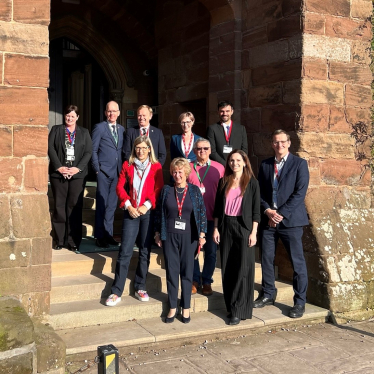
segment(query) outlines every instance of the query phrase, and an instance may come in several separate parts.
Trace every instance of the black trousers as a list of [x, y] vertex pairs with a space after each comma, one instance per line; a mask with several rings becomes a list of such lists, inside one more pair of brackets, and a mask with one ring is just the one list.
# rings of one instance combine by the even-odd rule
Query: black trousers
[[53, 237], [57, 245], [64, 245], [66, 236], [67, 234], [67, 243], [72, 246], [79, 246], [82, 239], [82, 219], [83, 197], [83, 193], [85, 186], [85, 178], [74, 179], [54, 178], [50, 178], [51, 187], [54, 199], [54, 210], [52, 218]]
[[197, 246], [197, 240], [193, 240], [190, 234], [182, 234], [168, 233], [166, 240], [162, 242], [164, 251], [169, 305], [171, 309], [176, 308], [177, 304], [179, 283], [179, 275], [181, 279], [181, 296], [180, 307], [186, 309], [190, 308], [192, 286], [194, 266], [194, 257]]
[[243, 319], [248, 319], [252, 318], [254, 291], [255, 253], [255, 247], [248, 247], [248, 241], [250, 232], [245, 227], [241, 216], [237, 217], [225, 216], [224, 221], [220, 245], [222, 279], [224, 298], [227, 311], [236, 317]]

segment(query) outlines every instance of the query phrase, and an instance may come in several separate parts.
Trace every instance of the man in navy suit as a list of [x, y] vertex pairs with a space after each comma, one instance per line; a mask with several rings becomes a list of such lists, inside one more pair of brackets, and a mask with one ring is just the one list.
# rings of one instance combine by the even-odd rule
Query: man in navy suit
[[272, 135], [272, 147], [275, 152], [275, 156], [263, 161], [260, 168], [258, 178], [260, 187], [262, 216], [260, 230], [262, 254], [262, 291], [254, 304], [254, 308], [261, 308], [267, 305], [274, 304], [277, 293], [275, 286], [274, 263], [275, 252], [278, 239], [282, 241], [291, 260], [293, 271], [294, 305], [289, 312], [289, 317], [294, 318], [302, 317], [305, 311], [306, 295], [308, 283], [307, 269], [303, 252], [302, 238], [303, 232], [303, 226], [309, 224], [308, 218], [304, 202], [309, 182], [309, 173], [306, 161], [289, 153], [291, 143], [289, 134], [283, 130], [276, 130]]
[[166, 149], [165, 142], [163, 134], [161, 130], [155, 127], [150, 125], [150, 121], [152, 117], [153, 113], [152, 108], [147, 105], [141, 105], [137, 110], [137, 115], [139, 126], [132, 128], [130, 128], [127, 130], [123, 146], [124, 159], [128, 160], [131, 154], [132, 149], [134, 142], [136, 138], [142, 135], [148, 136], [151, 140], [155, 154], [155, 155], [159, 162], [163, 165], [166, 159]]
[[93, 149], [92, 156], [92, 166], [97, 175], [96, 205], [95, 224], [95, 229], [96, 245], [105, 248], [109, 247], [109, 244], [116, 245], [120, 244], [113, 238], [113, 227], [114, 215], [117, 205], [117, 199], [116, 188], [118, 177], [122, 167], [122, 151], [124, 135], [124, 127], [117, 123], [117, 119], [120, 114], [118, 103], [111, 101], [107, 104], [105, 113], [107, 121], [96, 124], [92, 133], [92, 145]]

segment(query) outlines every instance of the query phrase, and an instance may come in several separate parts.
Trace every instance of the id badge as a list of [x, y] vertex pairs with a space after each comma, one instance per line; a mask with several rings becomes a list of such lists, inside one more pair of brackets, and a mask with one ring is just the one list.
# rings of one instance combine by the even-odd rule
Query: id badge
[[223, 147], [223, 151], [224, 155], [225, 153], [227, 154], [231, 152], [232, 152], [233, 148], [231, 147], [233, 146], [225, 145]]
[[74, 156], [74, 147], [68, 147], [67, 150], [67, 156]]
[[201, 186], [200, 189], [202, 195], [204, 195], [206, 191], [204, 186]]
[[185, 229], [186, 231], [186, 220], [182, 219], [175, 219], [175, 227], [173, 228], [184, 231]]

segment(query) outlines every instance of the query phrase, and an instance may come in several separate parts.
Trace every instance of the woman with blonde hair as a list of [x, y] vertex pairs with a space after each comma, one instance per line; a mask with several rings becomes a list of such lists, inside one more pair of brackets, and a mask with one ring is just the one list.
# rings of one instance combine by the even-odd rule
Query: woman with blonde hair
[[165, 322], [172, 323], [177, 315], [177, 305], [179, 282], [179, 276], [181, 280], [181, 298], [180, 305], [182, 309], [182, 323], [190, 323], [190, 308], [194, 263], [194, 255], [198, 245], [203, 246], [205, 242], [205, 234], [207, 230], [207, 222], [204, 201], [199, 188], [192, 184], [187, 183], [187, 178], [191, 172], [191, 166], [186, 158], [176, 158], [171, 162], [170, 172], [175, 181], [174, 188], [169, 185], [163, 187], [157, 206], [155, 221], [155, 240], [157, 245], [163, 248], [165, 260], [169, 309]]
[[139, 258], [134, 281], [135, 295], [140, 301], [148, 301], [149, 297], [146, 290], [146, 278], [148, 271], [152, 238], [152, 234], [149, 229], [150, 221], [150, 213], [151, 209], [155, 209], [157, 200], [163, 185], [163, 177], [161, 164], [157, 160], [154, 154], [152, 143], [148, 136], [141, 136], [135, 139], [131, 154], [128, 161], [124, 162], [117, 186], [116, 190], [120, 203], [120, 207], [124, 209], [124, 217], [123, 221], [121, 246], [117, 260], [115, 272], [115, 278], [111, 290], [111, 294], [106, 301], [106, 306], [113, 306], [120, 302], [126, 279], [135, 241], [137, 241], [139, 251]]
[[258, 182], [254, 176], [248, 157], [242, 150], [234, 150], [228, 155], [224, 176], [219, 183], [216, 194], [214, 212], [214, 225], [213, 240], [219, 245], [221, 258], [221, 267], [224, 297], [230, 325], [236, 325], [242, 320], [252, 318], [254, 291], [255, 249], [257, 230], [260, 219], [260, 194]]

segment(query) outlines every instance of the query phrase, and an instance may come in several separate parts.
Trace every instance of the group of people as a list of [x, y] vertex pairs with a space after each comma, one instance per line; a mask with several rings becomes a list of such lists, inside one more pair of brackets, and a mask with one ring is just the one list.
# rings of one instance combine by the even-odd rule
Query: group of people
[[[167, 155], [164, 138], [161, 130], [150, 125], [153, 109], [143, 104], [137, 111], [139, 126], [125, 130], [117, 121], [120, 114], [118, 104], [112, 101], [108, 103], [105, 112], [107, 120], [96, 125], [92, 133], [92, 142], [87, 130], [75, 124], [79, 117], [78, 107], [70, 105], [65, 112], [65, 125], [53, 126], [49, 136], [50, 178], [55, 204], [52, 220], [56, 250], [64, 246], [66, 236], [69, 249], [78, 250], [81, 241], [82, 210], [84, 185], [90, 158], [97, 178], [95, 229], [96, 246], [120, 245], [113, 237], [114, 213], [118, 204], [124, 211], [120, 248], [115, 271], [115, 277], [106, 306], [116, 306], [121, 299], [135, 242], [139, 249], [139, 258], [134, 280], [135, 296], [141, 301], [149, 301], [146, 284], [152, 242], [156, 243], [164, 252], [169, 307], [165, 322], [172, 323], [177, 315], [178, 288], [181, 282], [180, 312], [182, 323], [189, 323], [191, 295], [199, 291], [206, 296], [212, 295], [213, 274], [216, 264], [217, 245], [220, 251], [223, 293], [230, 325], [235, 325], [246, 319], [252, 318], [252, 309], [274, 304], [277, 295], [274, 272], [274, 260], [277, 241], [281, 239], [290, 257], [293, 268], [294, 305], [288, 313], [291, 318], [301, 317], [305, 310], [307, 283], [308, 279], [302, 244], [303, 226], [308, 224], [304, 200], [308, 186], [309, 174], [306, 161], [289, 153], [290, 135], [281, 129], [272, 133], [271, 144], [276, 156], [263, 161], [256, 180], [248, 156], [246, 127], [232, 121], [233, 105], [226, 101], [218, 103], [219, 122], [208, 127], [205, 139], [193, 133], [195, 118], [191, 112], [182, 113], [178, 119], [183, 132], [172, 137], [170, 144], [170, 184], [164, 185], [162, 169]], [[254, 301], [255, 246], [258, 236], [262, 253], [262, 290], [258, 298]], [[201, 272], [198, 258], [201, 248], [204, 252], [204, 264]]]

